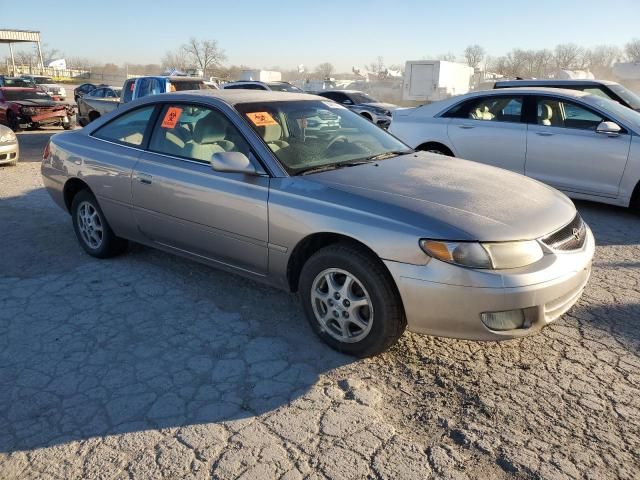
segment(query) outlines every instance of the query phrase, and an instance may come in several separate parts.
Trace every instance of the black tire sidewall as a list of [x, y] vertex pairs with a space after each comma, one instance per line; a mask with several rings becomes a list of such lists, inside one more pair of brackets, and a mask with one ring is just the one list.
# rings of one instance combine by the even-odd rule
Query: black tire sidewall
[[[122, 251], [123, 247], [122, 240], [115, 236], [108, 223], [94, 195], [86, 190], [82, 190], [75, 195], [72, 203], [71, 210], [73, 226], [77, 239], [85, 252], [92, 256], [99, 258], [108, 258]], [[79, 230], [78, 219], [78, 209], [82, 202], [88, 202], [94, 207], [98, 214], [103, 228], [103, 237], [102, 242], [99, 248], [94, 249], [87, 245]]]
[[[298, 294], [305, 314], [314, 332], [333, 348], [344, 353], [360, 357], [372, 356], [385, 350], [403, 333], [405, 324], [402, 306], [391, 280], [384, 272], [382, 267], [378, 266], [373, 259], [355, 249], [328, 247], [316, 253], [305, 263], [300, 276]], [[316, 319], [311, 300], [311, 291], [314, 280], [319, 273], [330, 268], [338, 268], [349, 272], [360, 281], [369, 294], [372, 302], [374, 315], [372, 328], [367, 336], [359, 342], [351, 343], [341, 342], [325, 332], [320, 324]]]

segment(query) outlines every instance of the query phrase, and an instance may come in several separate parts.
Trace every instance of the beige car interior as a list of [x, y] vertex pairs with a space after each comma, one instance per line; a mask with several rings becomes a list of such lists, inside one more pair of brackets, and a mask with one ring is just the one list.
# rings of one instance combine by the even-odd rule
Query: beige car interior
[[540, 103], [540, 109], [538, 117], [538, 124], [546, 126], [551, 126], [553, 125], [552, 121], [553, 117], [553, 110], [551, 106], [546, 103]]
[[488, 104], [483, 106], [479, 106], [470, 113], [470, 118], [478, 120], [493, 120], [496, 116], [490, 112]]

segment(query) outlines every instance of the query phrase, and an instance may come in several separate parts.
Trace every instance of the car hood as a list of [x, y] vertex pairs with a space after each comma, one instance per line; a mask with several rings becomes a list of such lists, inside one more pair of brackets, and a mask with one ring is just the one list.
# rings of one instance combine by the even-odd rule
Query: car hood
[[380, 102], [372, 102], [368, 103], [364, 103], [358, 105], [363, 106], [375, 108], [380, 108], [392, 111], [398, 108], [398, 106], [393, 104]]
[[60, 106], [60, 104], [54, 101], [49, 100], [45, 99], [29, 99], [27, 100], [12, 100], [9, 102], [19, 105], [29, 107], [49, 107]]
[[[422, 152], [418, 152], [374, 163], [323, 172], [303, 177], [315, 183], [321, 184], [331, 190], [336, 201], [343, 204], [353, 202], [353, 208], [368, 209], [375, 215], [381, 215], [406, 224], [411, 224], [433, 238], [453, 240], [504, 241], [540, 238], [568, 224], [576, 214], [575, 206], [564, 194], [539, 182], [509, 171], [469, 161]], [[331, 194], [327, 194], [325, 200], [331, 201]]]

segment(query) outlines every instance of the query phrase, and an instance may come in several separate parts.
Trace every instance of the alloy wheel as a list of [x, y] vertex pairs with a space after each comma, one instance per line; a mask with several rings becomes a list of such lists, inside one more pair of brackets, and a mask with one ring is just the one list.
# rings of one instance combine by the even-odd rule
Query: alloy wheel
[[78, 227], [84, 242], [92, 249], [99, 249], [103, 241], [103, 225], [99, 214], [96, 208], [90, 202], [84, 201], [79, 206], [77, 212]]
[[316, 319], [324, 330], [331, 336], [340, 342], [353, 343], [360, 341], [368, 335], [373, 325], [374, 313], [371, 297], [362, 284], [353, 274], [341, 269], [331, 268], [320, 272], [315, 278], [312, 284], [311, 299], [313, 311]]

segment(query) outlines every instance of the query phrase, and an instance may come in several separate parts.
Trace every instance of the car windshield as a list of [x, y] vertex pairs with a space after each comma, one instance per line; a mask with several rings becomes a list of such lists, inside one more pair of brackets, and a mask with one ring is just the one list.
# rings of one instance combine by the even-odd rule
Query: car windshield
[[302, 92], [302, 90], [298, 88], [293, 85], [284, 82], [282, 83], [269, 83], [267, 84], [272, 91], [297, 92]]
[[378, 101], [372, 97], [364, 93], [360, 92], [356, 92], [354, 93], [350, 93], [349, 96], [355, 104], [370, 103], [377, 103]]
[[5, 78], [5, 85], [11, 87], [34, 87], [33, 83], [28, 80], [24, 79], [9, 78]]
[[590, 95], [584, 98], [590, 103], [606, 112], [610, 112], [623, 121], [640, 130], [640, 113], [625, 106], [616, 101], [596, 95]]
[[10, 101], [19, 100], [25, 100], [36, 99], [41, 100], [43, 99], [48, 100], [52, 98], [45, 93], [40, 91], [32, 90], [4, 90], [3, 92], [5, 99]]
[[623, 86], [618, 84], [613, 84], [608, 87], [614, 92], [628, 104], [631, 108], [636, 109], [640, 109], [640, 96], [629, 90]]
[[50, 77], [34, 77], [34, 80], [36, 84], [53, 84], [56, 82]]
[[295, 175], [344, 167], [389, 158], [412, 151], [409, 147], [361, 116], [333, 102], [314, 100], [299, 100], [236, 104], [236, 108], [249, 124], [265, 142], [290, 175]]

